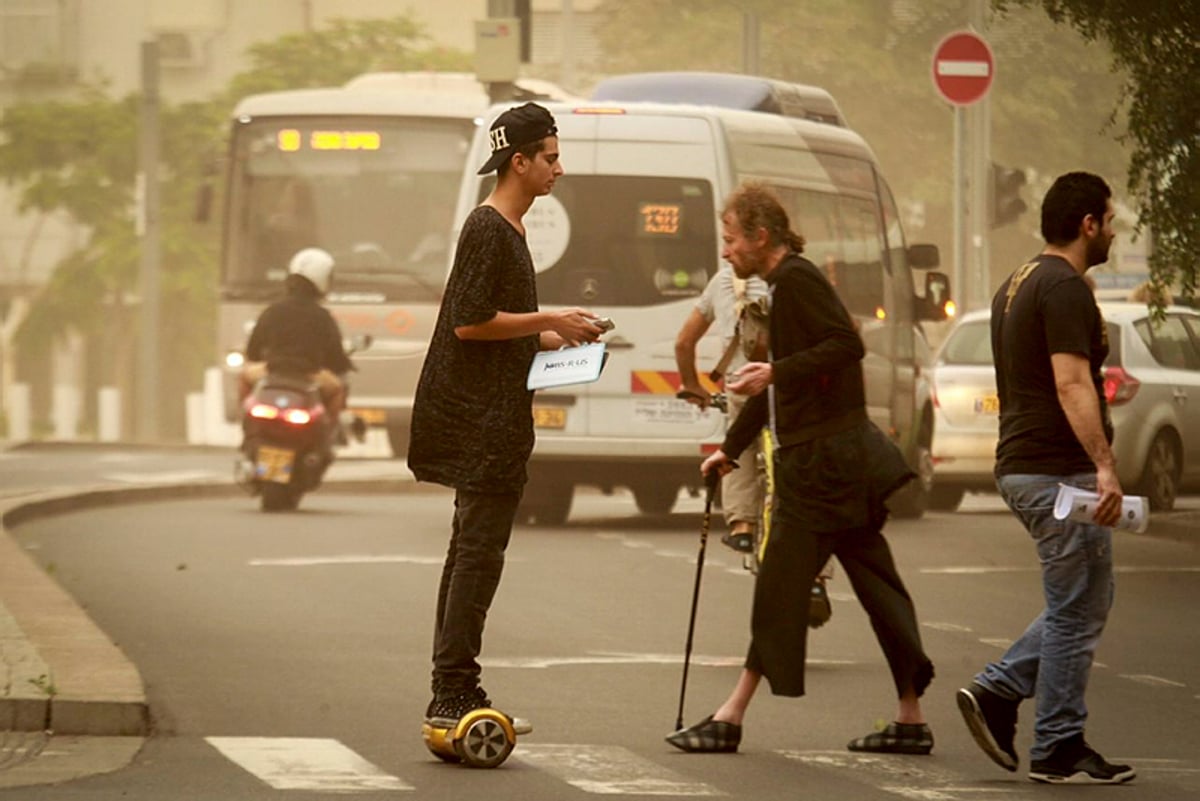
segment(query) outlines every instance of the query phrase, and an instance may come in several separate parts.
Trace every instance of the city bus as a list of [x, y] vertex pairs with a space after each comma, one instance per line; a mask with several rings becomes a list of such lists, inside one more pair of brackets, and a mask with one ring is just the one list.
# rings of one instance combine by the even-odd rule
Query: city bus
[[[288, 261], [299, 249], [315, 246], [329, 251], [337, 262], [327, 304], [345, 336], [371, 335], [371, 348], [355, 356], [357, 370], [350, 378], [350, 406], [369, 426], [386, 428], [394, 456], [406, 455], [413, 394], [435, 320], [447, 271], [450, 233], [457, 192], [471, 140], [490, 101], [482, 85], [469, 73], [368, 73], [339, 87], [275, 92], [246, 97], [233, 109], [227, 168], [217, 333], [218, 358], [222, 360], [225, 416], [231, 423], [241, 419], [236, 393], [239, 358], [254, 322], [265, 305], [281, 297]], [[519, 81], [515, 100], [568, 97], [557, 87], [538, 81]]]

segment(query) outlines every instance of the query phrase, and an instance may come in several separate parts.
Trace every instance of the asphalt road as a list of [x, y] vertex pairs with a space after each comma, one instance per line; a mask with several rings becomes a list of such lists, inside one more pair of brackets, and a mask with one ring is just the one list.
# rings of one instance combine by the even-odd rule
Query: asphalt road
[[[428, 695], [430, 621], [451, 508], [448, 495], [356, 496], [317, 492], [293, 515], [261, 515], [249, 498], [176, 501], [92, 510], [22, 524], [13, 533], [85, 607], [142, 671], [158, 731], [125, 770], [64, 784], [0, 791], [0, 798], [25, 801], [340, 798], [394, 798], [583, 799], [595, 794], [871, 801], [902, 798], [983, 801], [1042, 798], [1048, 790], [995, 767], [974, 748], [954, 708], [953, 692], [1025, 626], [1040, 606], [1039, 584], [1026, 537], [1000, 505], [983, 496], [958, 513], [888, 524], [898, 563], [917, 604], [925, 641], [939, 673], [924, 704], [937, 742], [933, 757], [873, 757], [850, 754], [844, 744], [892, 715], [893, 690], [867, 621], [840, 575], [833, 581], [834, 618], [812, 636], [808, 698], [783, 700], [761, 692], [751, 709], [740, 755], [683, 755], [661, 741], [674, 724], [700, 521], [698, 499], [682, 499], [680, 513], [657, 520], [637, 516], [630, 496], [580, 495], [569, 525], [558, 529], [518, 528], [485, 637], [485, 685], [496, 704], [536, 725], [500, 771], [474, 771], [439, 763], [424, 750], [417, 729]], [[1200, 790], [1200, 638], [1191, 622], [1200, 599], [1200, 550], [1188, 542], [1120, 534], [1117, 539], [1118, 598], [1091, 682], [1089, 740], [1110, 758], [1136, 764], [1138, 801], [1194, 798]], [[732, 685], [746, 644], [751, 579], [714, 537], [708, 548], [685, 717], [690, 722], [712, 711]], [[1028, 748], [1030, 709], [1026, 708], [1017, 747]]]

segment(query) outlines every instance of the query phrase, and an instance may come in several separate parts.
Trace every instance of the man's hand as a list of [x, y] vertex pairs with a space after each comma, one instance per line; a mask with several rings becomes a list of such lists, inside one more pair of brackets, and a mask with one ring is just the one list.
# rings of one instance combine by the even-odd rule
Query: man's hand
[[700, 470], [702, 476], [707, 476], [711, 470], [716, 470], [719, 476], [724, 476], [737, 466], [735, 462], [728, 457], [722, 450], [717, 450], [708, 456], [702, 463]]
[[711, 395], [701, 386], [697, 383], [684, 383], [679, 388], [677, 395], [688, 403], [698, 407], [702, 410], [707, 409], [711, 404]]
[[773, 368], [771, 364], [766, 362], [750, 362], [737, 371], [732, 382], [727, 379], [726, 384], [726, 389], [737, 394], [748, 396], [755, 396], [764, 391], [773, 381]]
[[564, 309], [549, 313], [550, 317], [549, 326], [552, 331], [559, 335], [567, 345], [574, 346], [586, 343], [596, 342], [604, 331], [592, 323], [597, 317], [586, 309], [576, 307]]
[[1093, 518], [1097, 525], [1112, 527], [1119, 521], [1122, 509], [1123, 493], [1113, 465], [1107, 465], [1097, 469], [1097, 492], [1100, 497]]

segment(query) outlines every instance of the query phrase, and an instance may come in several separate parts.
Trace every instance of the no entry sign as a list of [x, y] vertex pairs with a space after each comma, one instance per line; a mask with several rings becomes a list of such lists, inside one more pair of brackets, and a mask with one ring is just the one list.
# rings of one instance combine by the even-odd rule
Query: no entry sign
[[938, 92], [948, 102], [955, 105], [970, 105], [985, 96], [991, 84], [994, 72], [994, 61], [992, 53], [986, 41], [978, 35], [969, 31], [959, 31], [946, 36], [935, 49], [933, 59], [933, 81]]

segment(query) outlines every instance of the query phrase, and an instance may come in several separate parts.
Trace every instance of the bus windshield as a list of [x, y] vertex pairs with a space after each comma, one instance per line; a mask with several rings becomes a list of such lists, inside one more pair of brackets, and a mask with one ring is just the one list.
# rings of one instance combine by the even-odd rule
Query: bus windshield
[[414, 119], [308, 116], [291, 118], [273, 117], [235, 123], [229, 185], [226, 252], [221, 285], [226, 296], [254, 298], [277, 295], [291, 256], [301, 248], [316, 246], [329, 251], [337, 260], [331, 296], [349, 295], [381, 300], [425, 300], [438, 297], [444, 282], [456, 193], [474, 124], [472, 119]]

